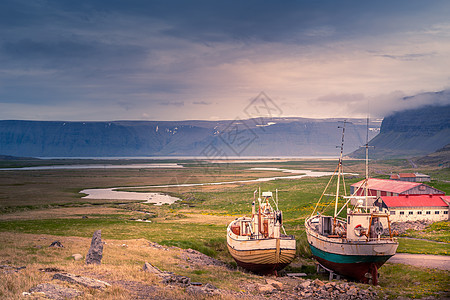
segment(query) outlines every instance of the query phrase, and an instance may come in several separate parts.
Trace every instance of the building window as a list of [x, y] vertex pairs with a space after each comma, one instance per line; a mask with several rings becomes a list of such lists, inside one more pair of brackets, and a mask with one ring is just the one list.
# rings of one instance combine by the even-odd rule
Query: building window
[[409, 215], [413, 215], [413, 211], [409, 211]]
[[397, 213], [394, 211], [390, 211], [390, 215], [395, 215]]
[[426, 211], [427, 216], [428, 215], [431, 214], [431, 211]]
[[404, 215], [404, 212], [402, 211], [400, 211], [400, 215]]
[[420, 185], [419, 188], [420, 191], [425, 191], [426, 190], [426, 186], [424, 185]]
[[439, 214], [439, 211], [435, 211], [435, 214]]
[[442, 213], [447, 214], [448, 214], [448, 211], [445, 211]]
[[421, 215], [422, 213], [422, 211], [417, 211], [417, 214]]

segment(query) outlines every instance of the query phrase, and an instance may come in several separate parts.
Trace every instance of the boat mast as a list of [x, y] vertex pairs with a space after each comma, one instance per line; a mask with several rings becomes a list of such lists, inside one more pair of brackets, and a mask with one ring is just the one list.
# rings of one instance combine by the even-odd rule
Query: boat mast
[[365, 185], [364, 189], [365, 197], [365, 209], [367, 212], [368, 193], [368, 180], [369, 176], [368, 157], [368, 152], [369, 144], [368, 146], [369, 128], [369, 115], [367, 118], [366, 141], [365, 149], [366, 147], [365, 160]]
[[344, 125], [341, 127], [339, 126], [338, 128], [342, 128], [342, 137], [340, 149], [340, 155], [338, 165], [338, 171], [337, 186], [336, 190], [335, 207], [334, 218], [336, 218], [337, 214], [338, 200], [339, 196], [340, 182], [340, 177], [343, 172], [342, 165], [343, 154], [344, 140], [345, 128], [346, 120], [344, 120]]

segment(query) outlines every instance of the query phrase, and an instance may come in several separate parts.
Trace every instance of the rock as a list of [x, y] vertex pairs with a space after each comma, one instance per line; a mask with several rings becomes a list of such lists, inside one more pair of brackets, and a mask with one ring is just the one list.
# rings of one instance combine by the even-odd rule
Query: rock
[[62, 286], [54, 284], [47, 283], [43, 283], [31, 288], [26, 295], [29, 296], [37, 296], [40, 294], [47, 298], [54, 299], [69, 299], [74, 298], [83, 294], [83, 292], [75, 289]]
[[267, 284], [271, 285], [276, 288], [276, 289], [281, 291], [282, 289], [283, 291], [283, 283], [280, 282], [272, 279], [268, 279], [267, 277], [266, 282]]
[[66, 273], [58, 273], [53, 276], [53, 280], [57, 279], [59, 280], [82, 285], [89, 288], [100, 289], [106, 288], [106, 287], [110, 286], [110, 284], [106, 282], [94, 279], [88, 277], [84, 277], [77, 275]]
[[221, 295], [221, 291], [220, 290], [216, 288], [212, 288], [208, 287], [208, 284], [207, 284], [203, 286], [195, 286], [191, 285], [186, 288], [187, 293], [192, 295], [196, 298], [204, 298], [205, 296], [209, 297], [214, 296]]
[[168, 272], [164, 272], [159, 269], [151, 264], [147, 262], [146, 261], [142, 269], [146, 272], [148, 272], [156, 275], [162, 278], [162, 283], [167, 284], [176, 284], [188, 286], [191, 282], [189, 277], [178, 275]]
[[17, 267], [6, 265], [0, 265], [0, 269], [4, 270], [3, 271], [3, 273], [8, 273], [17, 272], [21, 270], [26, 268], [26, 266]]
[[65, 271], [57, 268], [51, 267], [47, 268], [39, 268], [39, 271], [48, 273], [55, 272], [63, 272]]
[[103, 249], [103, 244], [101, 240], [101, 230], [98, 230], [94, 232], [91, 242], [91, 245], [87, 255], [86, 256], [86, 264], [101, 264], [102, 255]]
[[258, 284], [257, 287], [258, 292], [266, 294], [275, 292], [276, 290], [272, 285], [268, 284]]
[[299, 287], [303, 289], [307, 288], [311, 285], [311, 281], [307, 280], [308, 281], [305, 281], [299, 284]]
[[83, 259], [83, 256], [80, 254], [74, 254], [70, 257], [74, 257], [72, 258], [76, 261], [79, 261]]
[[143, 271], [155, 274], [160, 276], [164, 273], [156, 267], [151, 264], [147, 262], [145, 262], [143, 267]]
[[166, 273], [165, 278], [162, 282], [165, 284], [177, 284], [184, 285], [186, 286], [190, 284], [190, 278], [185, 276], [178, 275], [172, 274], [167, 274]]
[[356, 296], [358, 293], [358, 291], [356, 287], [352, 286], [347, 292], [347, 295]]
[[64, 247], [62, 243], [58, 241], [55, 241], [51, 243], [49, 247], [63, 248]]
[[207, 283], [206, 285], [205, 283], [205, 288], [215, 290], [219, 289], [217, 287], [209, 283]]
[[316, 279], [313, 281], [313, 285], [314, 284], [319, 287], [321, 287], [325, 285], [325, 283], [318, 279]]
[[182, 250], [182, 253], [181, 258], [188, 262], [192, 264], [203, 266], [221, 266], [228, 267], [226, 264], [221, 261], [218, 260], [204, 254], [196, 250], [190, 249], [185, 249], [187, 250]]

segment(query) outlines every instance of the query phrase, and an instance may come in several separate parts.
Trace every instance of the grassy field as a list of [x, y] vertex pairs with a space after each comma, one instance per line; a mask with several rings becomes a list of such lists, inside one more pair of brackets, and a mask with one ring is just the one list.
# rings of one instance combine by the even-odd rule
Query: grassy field
[[[152, 241], [164, 245], [195, 249], [230, 264], [235, 265], [226, 248], [225, 234], [228, 223], [236, 217], [250, 213], [253, 191], [259, 188], [263, 191], [278, 189], [280, 207], [283, 211], [286, 231], [296, 236], [298, 257], [288, 270], [306, 272], [314, 276], [314, 267], [304, 231], [304, 220], [311, 212], [329, 178], [324, 177], [293, 180], [283, 179], [272, 181], [186, 187], [154, 188], [148, 186], [172, 184], [215, 182], [255, 179], [261, 177], [284, 176], [293, 175], [274, 171], [248, 170], [254, 167], [270, 167], [334, 171], [336, 162], [323, 160], [314, 161], [299, 160], [252, 163], [226, 164], [205, 164], [194, 161], [183, 161], [184, 169], [95, 169], [20, 171], [14, 170], [0, 171], [0, 230], [2, 238], [0, 245], [0, 255], [12, 265], [30, 264], [22, 280], [28, 283], [19, 285], [10, 277], [0, 289], [1, 295], [13, 296], [36, 282], [33, 277], [41, 266], [57, 265], [68, 270], [87, 272], [82, 265], [69, 260], [74, 251], [87, 252], [90, 237], [95, 230], [101, 229], [103, 238], [111, 245], [127, 244], [140, 249], [144, 241]], [[190, 277], [195, 281], [209, 282], [219, 287], [235, 289], [244, 281], [262, 281], [261, 277], [236, 271], [208, 268], [186, 268], [179, 258], [180, 254], [172, 249], [167, 253], [171, 259], [156, 257], [152, 263], [163, 269]], [[407, 277], [409, 273], [418, 275], [416, 281], [425, 290], [420, 290], [414, 286], [407, 290], [407, 296], [438, 295], [450, 278], [448, 272], [436, 271], [437, 286], [431, 287], [430, 279], [423, 275], [431, 271], [412, 267], [403, 268], [388, 264], [380, 270], [381, 278], [380, 289], [388, 290], [387, 296], [406, 295], [394, 282], [397, 276]], [[158, 206], [127, 201], [83, 199], [79, 191], [88, 188], [119, 187], [139, 191], [157, 191], [171, 194], [183, 199], [171, 205]], [[125, 280], [131, 276], [156, 281], [132, 269], [152, 257], [147, 254], [130, 253], [119, 247], [111, 247], [115, 250], [105, 256], [105, 263], [97, 272], [108, 274], [113, 270], [122, 276], [104, 278], [110, 280]], [[448, 255], [448, 221], [426, 229], [421, 237], [432, 241], [400, 239], [399, 252], [441, 254]], [[382, 178], [391, 172], [401, 172], [409, 170], [410, 166], [404, 159], [375, 163], [371, 169]], [[450, 194], [450, 184], [442, 180], [449, 171], [434, 169], [432, 185]], [[346, 161], [346, 172], [363, 174], [364, 166], [362, 161]], [[55, 238], [69, 244], [64, 250], [57, 252], [46, 247]], [[103, 296], [112, 298], [124, 292], [121, 288], [109, 292]], [[347, 186], [362, 178], [354, 175], [345, 177]], [[44, 161], [48, 164], [76, 164], [80, 161]], [[39, 165], [39, 161], [15, 163], [20, 166]], [[332, 200], [325, 197], [321, 208], [325, 209]], [[160, 287], [162, 295], [177, 298], [172, 294]], [[146, 218], [152, 222], [136, 222], [137, 218]], [[11, 167], [14, 163], [4, 162], [0, 166]], [[131, 163], [116, 161], [113, 163]]]

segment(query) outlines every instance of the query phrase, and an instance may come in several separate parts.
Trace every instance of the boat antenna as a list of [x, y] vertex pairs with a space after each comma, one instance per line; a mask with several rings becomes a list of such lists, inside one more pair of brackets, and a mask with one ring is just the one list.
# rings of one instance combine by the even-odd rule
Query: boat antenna
[[343, 158], [344, 137], [345, 133], [345, 126], [347, 122], [345, 119], [343, 122], [343, 126], [338, 126], [338, 128], [342, 128], [342, 136], [340, 150], [340, 155], [338, 165], [338, 172], [336, 194], [335, 203], [335, 207], [334, 218], [336, 218], [337, 214], [338, 201], [339, 197], [340, 182], [340, 178], [343, 172], [342, 162]]
[[369, 169], [369, 147], [373, 147], [374, 146], [369, 146], [369, 120], [370, 116], [368, 114], [366, 122], [367, 123], [366, 134], [366, 143], [364, 147], [365, 147], [365, 176], [364, 187], [365, 205], [365, 209], [367, 212], [367, 204], [369, 195], [368, 191]]

